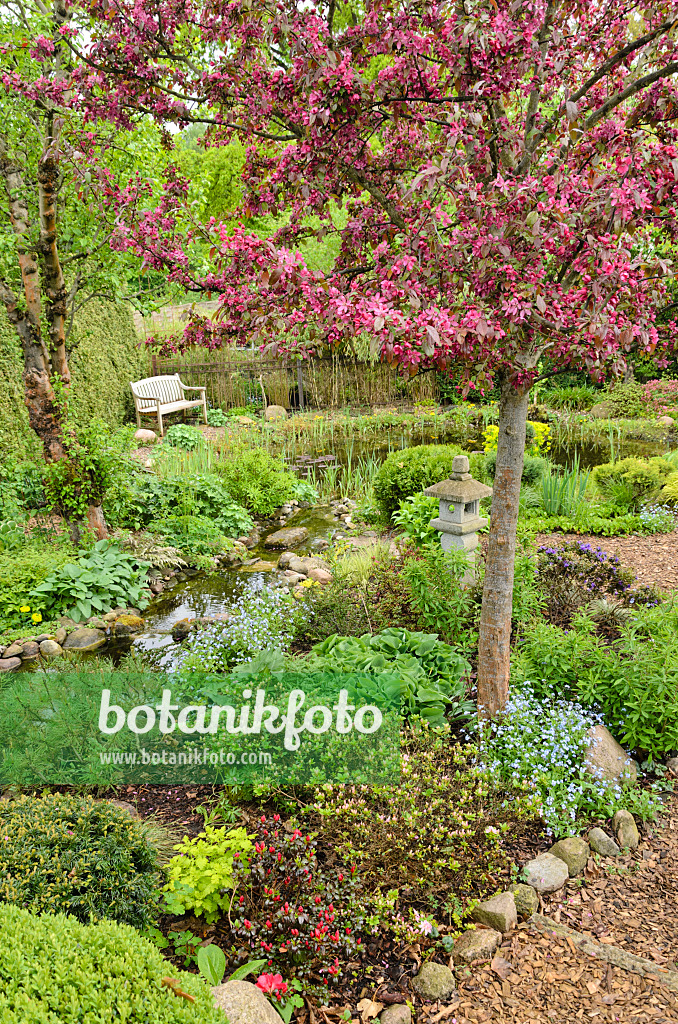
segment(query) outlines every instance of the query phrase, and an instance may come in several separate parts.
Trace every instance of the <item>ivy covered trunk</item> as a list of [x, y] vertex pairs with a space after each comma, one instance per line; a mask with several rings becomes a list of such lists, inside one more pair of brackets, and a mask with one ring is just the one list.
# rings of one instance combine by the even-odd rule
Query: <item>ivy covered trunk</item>
[[509, 689], [511, 622], [517, 523], [524, 456], [529, 387], [516, 387], [508, 376], [502, 380], [496, 464], [479, 636], [478, 685], [478, 708], [482, 717], [492, 718], [506, 706]]

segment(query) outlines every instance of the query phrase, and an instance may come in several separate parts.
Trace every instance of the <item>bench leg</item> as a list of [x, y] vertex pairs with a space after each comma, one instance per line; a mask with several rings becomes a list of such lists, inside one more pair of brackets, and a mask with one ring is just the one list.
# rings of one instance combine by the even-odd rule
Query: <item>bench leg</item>
[[136, 415], [137, 428], [140, 429], [141, 427], [141, 419], [140, 414], [138, 409], [135, 409]]
[[206, 426], [207, 424], [208, 426], [206, 397], [204, 395], [203, 398], [203, 412], [204, 422]]
[[158, 425], [160, 437], [163, 437], [163, 419], [162, 415], [158, 410]]

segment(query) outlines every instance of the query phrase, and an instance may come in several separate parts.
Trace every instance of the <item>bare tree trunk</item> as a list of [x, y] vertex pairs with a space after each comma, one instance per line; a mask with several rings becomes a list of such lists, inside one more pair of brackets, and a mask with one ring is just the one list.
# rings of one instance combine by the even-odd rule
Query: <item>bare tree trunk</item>
[[4, 139], [0, 134], [0, 171], [4, 179], [8, 203], [9, 218], [16, 240], [18, 262], [21, 274], [25, 311], [20, 309], [17, 297], [6, 283], [0, 283], [0, 297], [21, 341], [24, 358], [24, 375], [25, 401], [28, 409], [30, 426], [40, 438], [48, 462], [64, 456], [61, 440], [61, 419], [50, 377], [50, 362], [49, 353], [42, 335], [40, 278], [37, 255], [30, 238], [30, 224], [24, 182], [20, 167], [11, 157]]
[[509, 379], [502, 380], [496, 469], [492, 502], [491, 519], [479, 635], [478, 688], [479, 715], [491, 718], [503, 709], [508, 698], [509, 683], [511, 622], [517, 521], [524, 456], [529, 389], [515, 387]]
[[43, 260], [50, 339], [50, 349], [52, 372], [59, 376], [64, 385], [68, 385], [71, 380], [66, 348], [67, 290], [57, 246], [57, 205], [58, 161], [53, 153], [58, 143], [58, 128], [50, 128], [50, 132], [45, 141], [45, 150], [38, 163], [38, 189], [40, 224], [40, 246]]

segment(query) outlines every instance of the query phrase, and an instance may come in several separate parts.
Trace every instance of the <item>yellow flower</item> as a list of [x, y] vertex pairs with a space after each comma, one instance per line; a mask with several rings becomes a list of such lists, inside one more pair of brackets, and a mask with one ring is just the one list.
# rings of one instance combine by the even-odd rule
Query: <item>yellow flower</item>
[[38, 623], [42, 621], [42, 615], [38, 612], [32, 614], [31, 618], [34, 623]]
[[19, 608], [20, 612], [25, 613], [30, 611], [30, 606], [26, 605], [24, 605]]

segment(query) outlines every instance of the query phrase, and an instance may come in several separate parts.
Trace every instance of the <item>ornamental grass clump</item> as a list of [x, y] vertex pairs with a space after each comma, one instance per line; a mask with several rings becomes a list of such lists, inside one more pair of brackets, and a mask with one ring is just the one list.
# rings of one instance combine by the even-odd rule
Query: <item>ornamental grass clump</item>
[[537, 697], [529, 682], [523, 682], [512, 694], [501, 717], [479, 727], [480, 764], [496, 779], [508, 786], [527, 785], [537, 796], [541, 815], [550, 833], [556, 836], [577, 835], [588, 822], [598, 817], [609, 818], [619, 809], [627, 809], [644, 817], [654, 817], [662, 805], [654, 795], [628, 785], [607, 781], [585, 767], [590, 731], [603, 717], [578, 703], [561, 698], [542, 689], [542, 696]]
[[0, 803], [0, 830], [3, 840], [0, 850], [0, 902], [17, 904], [38, 913], [66, 913], [84, 922], [107, 918], [143, 928], [151, 924], [157, 912], [159, 875], [156, 852], [147, 840], [142, 826], [121, 809], [104, 801], [56, 793], [37, 798], [26, 796]]

